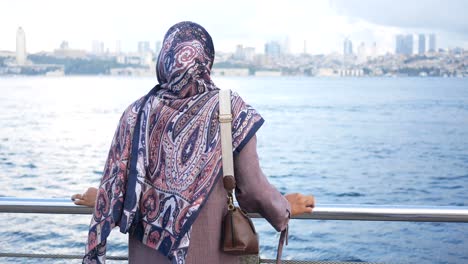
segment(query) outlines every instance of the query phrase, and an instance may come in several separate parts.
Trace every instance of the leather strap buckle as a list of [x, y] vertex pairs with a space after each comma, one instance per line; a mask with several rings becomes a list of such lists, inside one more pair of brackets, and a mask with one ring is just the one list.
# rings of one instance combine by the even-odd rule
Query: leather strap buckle
[[220, 114], [219, 117], [219, 122], [222, 123], [230, 123], [232, 120], [232, 115], [230, 114]]

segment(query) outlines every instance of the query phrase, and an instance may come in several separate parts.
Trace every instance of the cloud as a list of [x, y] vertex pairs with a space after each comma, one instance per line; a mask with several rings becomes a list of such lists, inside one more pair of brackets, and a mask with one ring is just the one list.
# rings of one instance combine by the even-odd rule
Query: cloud
[[464, 0], [426, 0], [422, 1], [400, 0], [330, 0], [331, 5], [339, 14], [368, 21], [373, 23], [387, 26], [398, 27], [410, 30], [417, 29], [440, 31], [465, 35], [468, 37], [468, 19], [466, 13], [468, 9], [468, 1]]

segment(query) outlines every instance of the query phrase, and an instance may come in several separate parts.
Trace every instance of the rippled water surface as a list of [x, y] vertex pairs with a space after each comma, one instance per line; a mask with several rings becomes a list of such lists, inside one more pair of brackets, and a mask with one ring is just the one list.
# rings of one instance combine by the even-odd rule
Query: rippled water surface
[[[319, 204], [379, 204], [468, 206], [468, 79], [424, 79], [418, 78], [384, 79], [254, 78], [219, 78], [214, 81], [221, 87], [235, 90], [262, 114], [267, 121], [258, 133], [261, 164], [270, 181], [283, 192], [301, 192], [314, 194]], [[0, 82], [0, 196], [33, 197], [66, 197], [98, 184], [112, 136], [122, 111], [131, 103], [153, 87], [155, 79], [144, 79], [101, 77], [72, 77], [68, 78], [2, 78]], [[290, 226], [290, 242], [283, 253], [286, 259], [365, 261], [393, 263], [468, 263], [468, 224], [292, 220]], [[0, 252], [83, 254], [89, 217], [68, 215], [0, 214]], [[255, 220], [262, 242], [261, 256], [274, 258], [278, 236], [264, 220]], [[110, 239], [109, 255], [126, 255], [126, 237], [114, 229]], [[0, 258], [0, 262], [17, 260]]]

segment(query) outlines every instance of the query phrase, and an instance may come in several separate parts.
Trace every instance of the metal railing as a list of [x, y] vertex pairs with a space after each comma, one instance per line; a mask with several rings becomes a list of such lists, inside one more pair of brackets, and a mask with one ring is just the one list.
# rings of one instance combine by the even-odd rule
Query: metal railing
[[[438, 206], [405, 206], [389, 205], [385, 206], [375, 205], [348, 205], [318, 204], [312, 213], [291, 217], [295, 219], [337, 220], [379, 221], [397, 221], [420, 222], [455, 222], [468, 223], [468, 207]], [[0, 197], [0, 213], [32, 213], [55, 214], [92, 214], [92, 208], [74, 205], [69, 199], [52, 198], [48, 199], [20, 198]], [[262, 218], [259, 214], [253, 213], [249, 215], [253, 218]]]
[[[375, 221], [397, 221], [420, 222], [449, 222], [468, 223], [468, 207], [438, 206], [401, 206], [389, 205], [385, 206], [375, 205], [344, 205], [318, 204], [314, 209], [314, 213], [292, 217], [292, 219], [340, 220]], [[28, 213], [51, 214], [91, 214], [93, 209], [88, 207], [78, 206], [68, 199], [53, 198], [49, 199], [0, 197], [0, 213]], [[0, 252], [0, 257], [5, 257], [50, 258], [71, 259], [82, 258], [78, 255], [40, 254], [10, 253], [6, 253]], [[290, 260], [282, 263], [312, 263], [316, 264], [323, 263], [344, 263], [342, 262], [298, 261]], [[245, 261], [242, 263], [273, 263], [272, 260], [261, 260], [257, 257], [252, 260]], [[107, 259], [122, 260], [127, 260], [127, 256], [108, 256]], [[253, 213], [249, 215], [253, 218], [262, 218], [259, 214]]]

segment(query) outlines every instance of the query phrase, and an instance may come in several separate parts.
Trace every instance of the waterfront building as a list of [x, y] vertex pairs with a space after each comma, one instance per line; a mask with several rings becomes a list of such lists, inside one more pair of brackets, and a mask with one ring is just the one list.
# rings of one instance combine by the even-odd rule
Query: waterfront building
[[249, 76], [249, 69], [247, 68], [213, 68], [211, 72], [212, 75], [215, 76], [238, 76], [236, 77], [243, 76]]
[[430, 34], [429, 37], [429, 50], [427, 51], [432, 52], [436, 52], [436, 35], [434, 34]]
[[347, 37], [344, 41], [343, 46], [344, 50], [343, 48], [343, 54], [346, 55], [352, 55], [353, 53], [353, 48], [351, 40], [348, 38]]
[[24, 66], [26, 63], [27, 57], [26, 48], [26, 44], [25, 33], [21, 26], [19, 27], [17, 31], [16, 38], [16, 63], [21, 66]]

